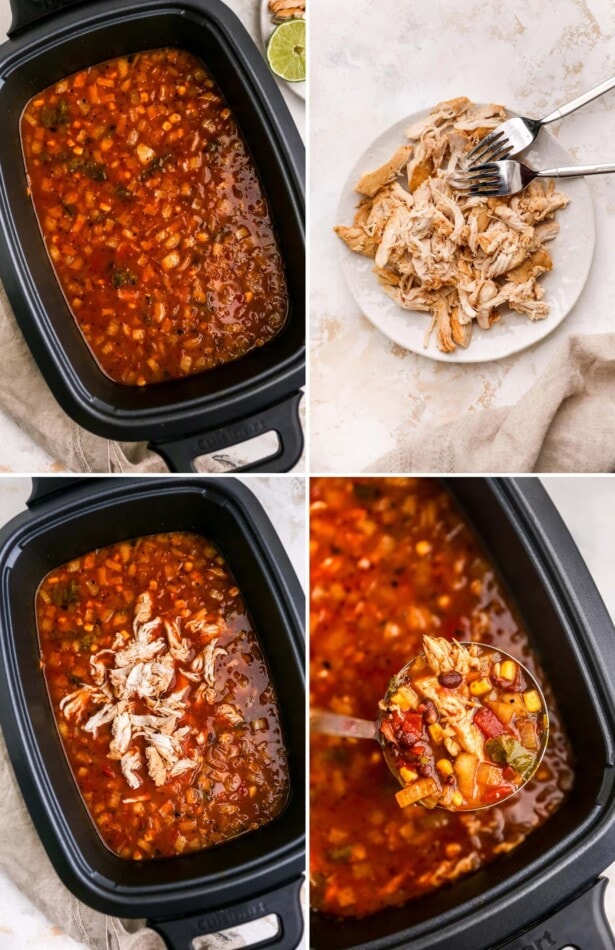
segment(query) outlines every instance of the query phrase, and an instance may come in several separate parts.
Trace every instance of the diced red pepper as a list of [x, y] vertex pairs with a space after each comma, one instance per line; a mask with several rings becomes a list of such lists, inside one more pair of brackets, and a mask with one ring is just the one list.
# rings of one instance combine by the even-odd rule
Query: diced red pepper
[[422, 736], [423, 730], [423, 719], [422, 715], [415, 713], [405, 713], [402, 729], [405, 737], [408, 742], [416, 742]]
[[473, 720], [487, 738], [491, 738], [505, 734], [510, 734], [510, 730], [503, 724], [491, 710], [484, 708], [480, 708], [475, 714]]

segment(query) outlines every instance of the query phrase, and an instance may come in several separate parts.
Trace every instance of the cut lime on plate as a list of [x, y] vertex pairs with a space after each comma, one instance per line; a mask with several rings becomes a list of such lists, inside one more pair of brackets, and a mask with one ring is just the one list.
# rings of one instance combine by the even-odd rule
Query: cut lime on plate
[[267, 58], [271, 69], [279, 77], [289, 82], [300, 82], [306, 80], [306, 27], [305, 20], [296, 19], [280, 24], [272, 34], [267, 47]]

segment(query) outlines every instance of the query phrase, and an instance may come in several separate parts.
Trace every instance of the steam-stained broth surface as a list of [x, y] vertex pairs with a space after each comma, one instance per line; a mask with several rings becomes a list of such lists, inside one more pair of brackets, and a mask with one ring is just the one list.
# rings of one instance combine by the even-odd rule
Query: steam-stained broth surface
[[236, 121], [202, 62], [187, 51], [167, 48], [110, 60], [69, 76], [33, 97], [22, 114], [21, 133], [29, 188], [48, 253], [72, 314], [100, 367], [114, 381], [128, 385], [144, 385], [194, 374], [236, 359], [271, 340], [284, 325], [288, 306], [285, 276], [269, 210], [255, 165]]
[[435, 480], [406, 478], [312, 478], [311, 519], [311, 707], [374, 720], [390, 679], [411, 657], [421, 652], [423, 634], [489, 643], [516, 656], [542, 684], [550, 716], [550, 742], [536, 777], [507, 803], [482, 811], [454, 814], [438, 809], [429, 811], [416, 804], [400, 810], [394, 798], [399, 789], [376, 744], [313, 735], [311, 753], [311, 897], [316, 909], [337, 916], [362, 916], [404, 902], [456, 880], [516, 847], [560, 806], [572, 784], [571, 753], [554, 700], [516, 611], [494, 568], [450, 497]]
[[47, 575], [37, 591], [36, 608], [43, 671], [64, 749], [86, 806], [105, 844], [121, 857], [137, 860], [174, 855], [205, 848], [266, 824], [280, 812], [289, 793], [286, 756], [273, 686], [238, 587], [217, 547], [198, 535], [183, 532], [148, 536], [102, 548], [62, 565]]

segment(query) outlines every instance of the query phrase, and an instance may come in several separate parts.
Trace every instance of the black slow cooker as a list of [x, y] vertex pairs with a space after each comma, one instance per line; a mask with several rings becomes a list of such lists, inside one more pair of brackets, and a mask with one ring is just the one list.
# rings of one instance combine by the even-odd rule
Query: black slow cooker
[[[274, 430], [278, 435], [278, 447], [274, 454], [245, 468], [251, 471], [287, 471], [295, 465], [302, 452], [303, 438], [298, 416], [301, 386], [304, 382], [305, 295], [304, 231], [304, 147], [282, 96], [264, 60], [237, 17], [219, 0], [10, 0], [14, 15], [9, 40], [0, 47], [0, 110], [3, 116], [3, 134], [0, 138], [0, 275], [21, 330], [56, 400], [77, 423], [101, 437], [126, 441], [148, 441], [174, 471], [194, 471], [194, 458]], [[28, 193], [18, 125], [25, 104], [37, 92], [73, 72], [114, 57], [165, 46], [181, 47], [201, 58], [226, 99], [249, 146], [269, 202], [286, 271], [290, 308], [286, 325], [274, 340], [240, 359], [192, 377], [144, 387], [129, 387], [112, 382], [98, 367], [71, 314], [51, 266]]]
[[532, 477], [515, 479], [451, 478], [442, 481], [466, 515], [498, 569], [522, 615], [531, 640], [555, 694], [574, 753], [576, 782], [566, 803], [516, 849], [459, 882], [401, 906], [358, 920], [338, 920], [314, 912], [311, 921], [311, 946], [319, 950], [472, 950], [615, 950], [615, 943], [604, 914], [603, 899], [606, 880], [597, 877], [615, 858], [615, 629], [594, 583], [570, 535], [539, 481]]
[[[305, 738], [303, 628], [304, 595], [286, 554], [267, 516], [248, 488], [232, 479], [165, 478], [156, 479], [35, 479], [27, 510], [0, 530], [0, 722], [16, 777], [39, 836], [61, 880], [80, 899], [101, 912], [128, 917], [146, 917], [173, 950], [192, 947], [192, 938], [271, 914], [278, 916], [278, 935], [262, 945], [292, 950], [299, 944], [303, 927], [299, 896], [304, 866], [305, 787]], [[224, 555], [245, 597], [276, 690], [289, 761], [291, 797], [282, 813], [264, 827], [206, 850], [169, 859], [141, 862], [124, 861], [106, 848], [89, 817], [61, 746], [40, 668], [34, 597], [41, 579], [54, 567], [90, 549], [146, 534], [175, 530], [194, 531], [212, 539]]]

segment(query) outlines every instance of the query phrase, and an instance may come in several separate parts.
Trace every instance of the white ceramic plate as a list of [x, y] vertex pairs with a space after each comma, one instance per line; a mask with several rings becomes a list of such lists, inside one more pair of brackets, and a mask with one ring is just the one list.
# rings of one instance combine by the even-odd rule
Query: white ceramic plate
[[[555, 214], [561, 228], [558, 236], [547, 245], [553, 260], [553, 270], [539, 279], [551, 312], [544, 320], [533, 322], [523, 315], [500, 307], [501, 319], [487, 332], [474, 324], [472, 338], [468, 348], [457, 347], [453, 353], [443, 353], [437, 348], [436, 333], [432, 332], [427, 348], [423, 342], [432, 315], [401, 309], [381, 288], [373, 272], [374, 262], [369, 258], [353, 253], [340, 241], [342, 269], [352, 294], [366, 317], [390, 339], [410, 351], [443, 362], [471, 363], [497, 360], [529, 347], [546, 337], [565, 319], [580, 295], [589, 273], [594, 251], [595, 225], [591, 193], [585, 180], [581, 178], [556, 182], [557, 186], [570, 197], [570, 205]], [[405, 140], [405, 129], [431, 112], [427, 109], [406, 117], [382, 133], [363, 153], [352, 170], [343, 189], [335, 223], [351, 225], [359, 198], [354, 188], [362, 174], [383, 164]], [[536, 143], [521, 159], [533, 167], [543, 168], [574, 164], [574, 160], [548, 131], [543, 129]], [[508, 112], [509, 117], [518, 113]]]
[[[261, 0], [260, 13], [260, 23], [262, 40], [265, 50], [272, 34], [277, 24], [273, 23], [271, 14], [268, 8], [268, 0]], [[293, 91], [298, 96], [305, 101], [306, 97], [306, 82], [287, 82], [274, 74], [279, 83], [284, 83], [285, 86]]]

